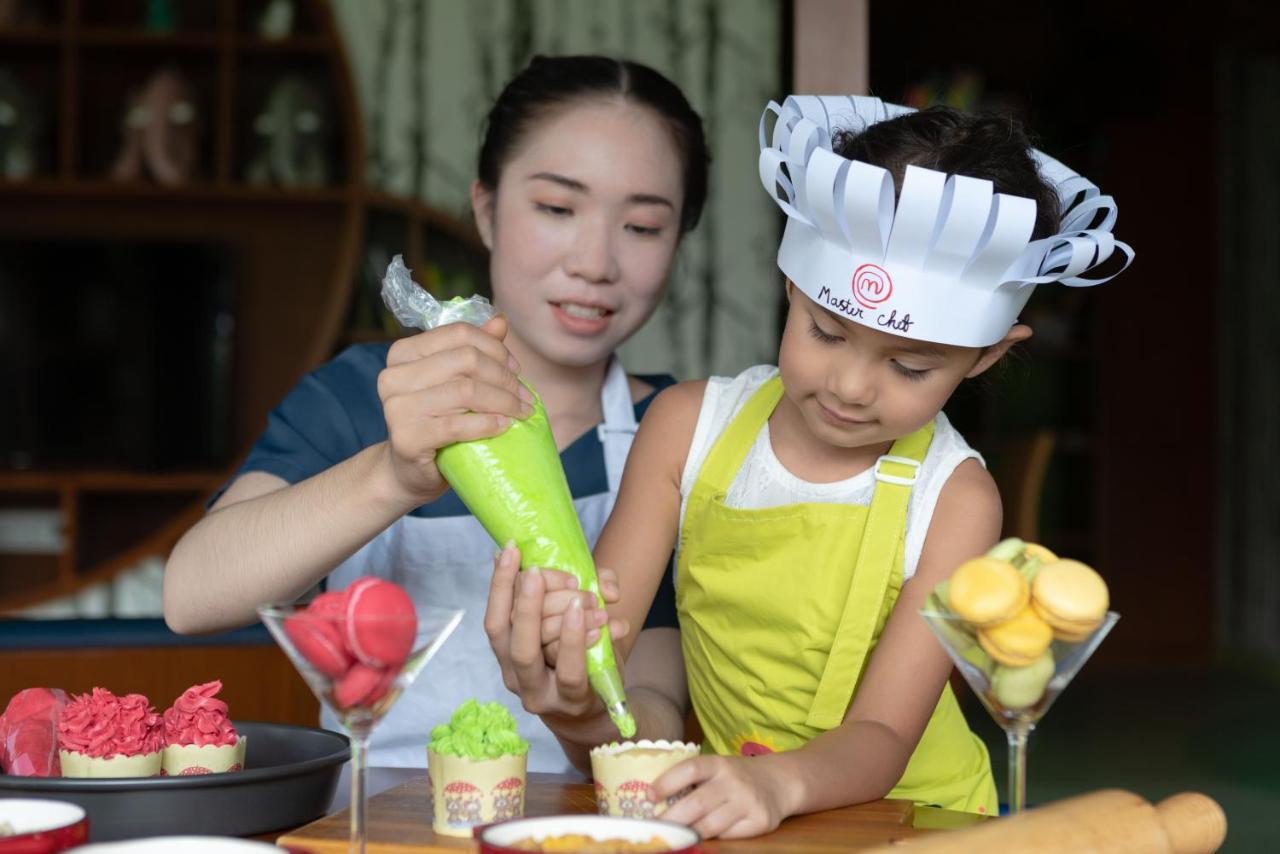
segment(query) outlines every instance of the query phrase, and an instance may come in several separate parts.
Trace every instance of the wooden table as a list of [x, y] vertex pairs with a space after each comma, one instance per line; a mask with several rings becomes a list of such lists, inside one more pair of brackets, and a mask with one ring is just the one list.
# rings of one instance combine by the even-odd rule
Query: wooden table
[[[910, 801], [885, 800], [789, 819], [774, 833], [748, 840], [711, 841], [703, 845], [708, 851], [735, 854], [834, 854], [902, 839], [930, 831], [913, 826], [914, 807]], [[427, 796], [427, 778], [422, 775], [370, 798], [368, 808], [368, 854], [449, 854], [478, 850], [474, 841], [435, 835], [432, 831]], [[526, 798], [526, 816], [596, 812], [594, 792], [589, 783], [568, 782], [554, 775], [530, 773]], [[317, 854], [346, 854], [349, 829], [349, 811], [343, 810], [279, 837], [278, 844]], [[932, 825], [947, 824], [946, 816], [940, 819], [935, 810]], [[947, 813], [959, 823], [967, 822], [959, 814]]]

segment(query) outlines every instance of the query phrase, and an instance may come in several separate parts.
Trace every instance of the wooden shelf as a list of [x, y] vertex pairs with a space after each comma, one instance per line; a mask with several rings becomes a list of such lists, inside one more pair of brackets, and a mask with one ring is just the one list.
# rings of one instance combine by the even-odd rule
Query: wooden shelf
[[117, 182], [99, 178], [83, 180], [52, 178], [38, 178], [21, 181], [0, 181], [0, 195], [85, 198], [167, 200], [183, 204], [195, 202], [241, 202], [295, 204], [317, 203], [335, 205], [354, 203], [356, 199], [351, 188], [344, 186], [305, 188], [262, 187], [201, 181], [175, 186], [138, 182]]
[[429, 207], [418, 200], [377, 191], [368, 191], [366, 195], [366, 201], [370, 208], [392, 211], [402, 214], [420, 223], [457, 239], [467, 246], [482, 251], [486, 251], [474, 226], [469, 220], [463, 220]]
[[329, 37], [320, 35], [318, 36], [297, 36], [280, 39], [272, 39], [255, 36], [240, 36], [236, 43], [237, 49], [246, 54], [264, 55], [279, 54], [287, 55], [310, 54], [323, 55], [333, 49], [333, 40]]
[[[129, 252], [172, 252], [174, 246], [190, 247], [192, 263], [226, 258], [226, 310], [234, 313], [218, 412], [227, 425], [217, 456], [200, 457], [204, 450], [168, 449], [174, 465], [203, 466], [208, 470], [147, 471], [115, 445], [85, 451], [86, 468], [72, 468], [76, 457], [45, 456], [39, 471], [0, 470], [0, 505], [16, 507], [37, 504], [60, 509], [66, 543], [57, 555], [11, 555], [0, 558], [0, 612], [73, 592], [111, 577], [148, 556], [167, 554], [181, 534], [203, 515], [205, 498], [227, 479], [274, 406], [301, 376], [330, 355], [351, 301], [364, 225], [362, 124], [354, 83], [329, 4], [320, 0], [299, 1], [299, 35], [273, 41], [240, 29], [253, 6], [242, 0], [210, 0], [185, 6], [176, 32], [149, 32], [142, 27], [144, 4], [100, 3], [96, 0], [45, 0], [48, 24], [0, 30], [0, 51], [43, 102], [50, 127], [39, 177], [0, 183], [0, 231], [10, 248], [6, 270], [20, 271], [25, 245], [127, 246]], [[251, 126], [261, 99], [282, 75], [304, 73], [324, 89], [336, 131], [326, 151], [333, 185], [305, 188], [248, 185], [239, 179], [253, 153]], [[169, 64], [179, 69], [191, 88], [198, 118], [198, 152], [189, 181], [175, 186], [140, 180], [119, 183], [106, 177], [120, 157], [122, 116], [129, 98]], [[106, 269], [97, 286], [118, 290], [133, 286]]]
[[223, 45], [223, 37], [216, 33], [190, 32], [166, 33], [150, 33], [137, 31], [102, 28], [79, 29], [75, 38], [82, 46], [92, 48], [126, 48], [136, 50], [181, 51], [185, 53], [214, 52]]
[[41, 46], [57, 46], [63, 43], [65, 36], [63, 29], [49, 27], [24, 27], [20, 28], [6, 28], [0, 29], [0, 47]]
[[145, 473], [121, 471], [0, 471], [0, 492], [55, 492], [63, 490], [109, 492], [181, 492], [213, 489], [227, 477], [227, 472], [199, 472]]
[[[17, 56], [16, 68], [43, 101], [51, 128], [38, 178], [0, 182], [0, 231], [10, 246], [9, 267], [20, 271], [28, 247], [113, 245], [127, 253], [183, 250], [185, 257], [226, 264], [224, 305], [235, 323], [222, 342], [229, 349], [219, 411], [228, 425], [215, 457], [187, 447], [154, 462], [208, 470], [151, 471], [116, 445], [77, 450], [87, 467], [74, 470], [72, 450], [33, 455], [40, 471], [0, 470], [0, 505], [57, 507], [64, 523], [64, 548], [59, 554], [0, 556], [0, 612], [75, 592], [168, 549], [204, 514], [204, 499], [230, 476], [274, 407], [303, 374], [330, 357], [338, 345], [394, 340], [378, 326], [377, 308], [349, 321], [353, 307], [378, 298], [362, 290], [356, 302], [355, 285], [369, 275], [361, 256], [373, 226], [385, 226], [378, 248], [436, 272], [483, 258], [484, 247], [470, 221], [428, 207], [420, 201], [366, 190], [362, 123], [354, 83], [328, 2], [299, 2], [297, 35], [272, 40], [251, 32], [258, 0], [214, 0], [190, 5], [186, 29], [160, 34], [142, 30], [142, 4], [99, 3], [95, 0], [46, 0], [52, 24], [0, 31], [0, 54]], [[331, 185], [309, 188], [247, 185], [242, 178], [259, 142], [252, 128], [263, 101], [280, 78], [298, 73], [319, 87], [331, 110], [335, 134], [326, 145]], [[170, 63], [180, 69], [191, 89], [198, 117], [198, 152], [190, 179], [181, 185], [107, 179], [121, 152], [121, 119], [128, 99]], [[120, 274], [104, 269], [92, 287], [121, 289]]]

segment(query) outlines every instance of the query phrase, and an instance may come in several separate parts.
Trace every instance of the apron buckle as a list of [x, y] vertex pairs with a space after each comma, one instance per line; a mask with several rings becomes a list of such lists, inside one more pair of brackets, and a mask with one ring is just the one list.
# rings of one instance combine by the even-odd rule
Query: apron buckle
[[[906, 486], [912, 486], [916, 483], [922, 462], [905, 457], [892, 455], [882, 455], [876, 462], [874, 470], [874, 476], [877, 481]], [[890, 474], [881, 471], [881, 465], [887, 462], [912, 467], [912, 472], [909, 478]]]

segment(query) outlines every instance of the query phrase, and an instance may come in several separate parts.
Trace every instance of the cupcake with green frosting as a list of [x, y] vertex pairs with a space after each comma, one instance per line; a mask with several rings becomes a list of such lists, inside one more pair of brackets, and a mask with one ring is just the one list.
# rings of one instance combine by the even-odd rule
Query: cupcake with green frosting
[[523, 816], [528, 742], [519, 735], [514, 717], [498, 702], [482, 704], [469, 699], [456, 710], [449, 722], [432, 728], [428, 750], [428, 760], [434, 831], [439, 834], [471, 838], [473, 827]]

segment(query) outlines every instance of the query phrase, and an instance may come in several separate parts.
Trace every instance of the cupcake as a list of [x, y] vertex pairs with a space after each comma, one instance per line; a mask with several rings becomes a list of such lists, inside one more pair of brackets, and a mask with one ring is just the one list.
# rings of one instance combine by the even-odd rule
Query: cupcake
[[433, 828], [438, 834], [471, 838], [474, 826], [523, 816], [528, 742], [519, 736], [515, 720], [509, 711], [498, 702], [482, 704], [469, 699], [457, 709], [449, 722], [433, 728], [428, 749], [428, 767], [431, 789]]
[[608, 815], [633, 818], [651, 818], [661, 815], [680, 795], [673, 796], [665, 801], [658, 801], [652, 787], [653, 782], [669, 769], [682, 761], [697, 756], [700, 751], [699, 745], [693, 743], [642, 740], [637, 742], [612, 743], [595, 747], [590, 752], [598, 811], [602, 815]]
[[58, 724], [58, 741], [61, 770], [64, 777], [150, 777], [160, 775], [164, 740], [162, 719], [143, 694], [132, 694], [118, 697], [106, 689], [95, 687], [91, 692], [75, 696], [66, 705]]
[[170, 776], [187, 776], [242, 770], [246, 748], [246, 737], [238, 734], [228, 716], [228, 705], [214, 696], [223, 688], [220, 679], [188, 688], [163, 715], [164, 746], [161, 773]]

